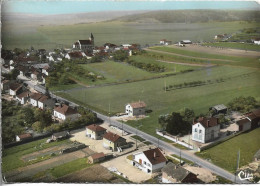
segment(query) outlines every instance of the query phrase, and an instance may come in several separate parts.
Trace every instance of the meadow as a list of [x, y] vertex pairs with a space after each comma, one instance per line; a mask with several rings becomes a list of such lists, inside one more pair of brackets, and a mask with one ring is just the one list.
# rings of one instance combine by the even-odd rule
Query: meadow
[[[77, 90], [69, 90], [58, 94], [84, 105], [90, 105], [91, 108], [106, 114], [108, 113], [109, 103], [112, 113], [124, 112], [124, 107], [127, 103], [140, 100], [144, 101], [147, 105], [147, 109], [152, 110], [152, 113], [148, 114], [148, 117], [138, 122], [130, 121], [127, 123], [135, 127], [142, 123], [141, 130], [153, 135], [155, 134], [155, 128], [158, 127], [158, 116], [161, 114], [166, 114], [174, 111], [178, 111], [183, 108], [190, 108], [194, 110], [196, 114], [207, 112], [210, 106], [218, 104], [226, 104], [235, 97], [242, 96], [253, 96], [258, 100], [260, 100], [259, 91], [260, 91], [259, 74], [256, 69], [222, 66], [216, 66], [218, 67], [205, 68], [200, 70], [168, 77], [123, 84]], [[218, 78], [223, 78], [227, 79], [225, 82], [210, 84], [198, 87], [187, 88], [170, 91], [165, 92], [164, 88], [165, 84], [175, 84], [199, 80], [214, 80]]]
[[260, 51], [260, 45], [258, 45], [251, 43], [253, 44], [244, 43], [228, 42], [217, 42], [213, 43], [206, 43], [202, 45], [209, 46], [217, 47], [228, 48], [239, 49], [243, 50], [247, 50]]
[[138, 43], [142, 45], [159, 43], [160, 40], [164, 38], [170, 40], [174, 43], [184, 39], [189, 39], [194, 42], [213, 41], [214, 36], [218, 34], [226, 33], [230, 34], [241, 29], [255, 27], [255, 23], [250, 23], [241, 21], [239, 22], [219, 22], [197, 23], [159, 23], [149, 22], [145, 23], [112, 21], [105, 21], [107, 22], [87, 23], [68, 25], [61, 25], [53, 26], [46, 25], [36, 26], [28, 24], [26, 28], [22, 23], [3, 25], [2, 34], [2, 44], [4, 49], [24, 48], [28, 48], [32, 46], [39, 48], [51, 49], [59, 47], [71, 47], [73, 43], [79, 39], [88, 39], [91, 32], [94, 34], [96, 47], [108, 42], [119, 45], [125, 43]]
[[240, 162], [239, 167], [241, 167], [250, 163], [253, 159], [254, 154], [259, 150], [260, 144], [260, 138], [259, 131], [260, 133], [260, 128], [256, 129], [242, 134], [238, 136], [224, 142], [220, 144], [209, 149], [208, 149], [196, 154], [199, 156], [206, 159], [210, 159], [213, 163], [231, 172], [235, 173], [236, 169], [237, 159], [237, 154], [240, 149]]

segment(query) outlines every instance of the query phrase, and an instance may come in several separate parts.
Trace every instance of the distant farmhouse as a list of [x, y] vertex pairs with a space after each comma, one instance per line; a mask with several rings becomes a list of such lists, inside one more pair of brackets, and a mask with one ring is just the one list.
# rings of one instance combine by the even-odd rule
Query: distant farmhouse
[[228, 35], [226, 34], [217, 34], [219, 35], [215, 35], [214, 38], [215, 40], [219, 40], [224, 41], [228, 39]]
[[171, 45], [172, 43], [172, 41], [169, 41], [165, 39], [161, 39], [163, 40], [160, 40], [160, 44], [163, 45]]
[[194, 120], [192, 128], [192, 140], [202, 143], [206, 143], [215, 139], [219, 137], [220, 131], [220, 126], [218, 122], [218, 119], [213, 117], [210, 118], [200, 117], [196, 123]]
[[125, 112], [130, 116], [132, 116], [145, 115], [145, 111], [146, 105], [143, 101], [138, 101], [140, 102], [135, 102], [127, 104], [126, 106], [126, 110]]
[[178, 43], [182, 44], [192, 44], [192, 41], [188, 40], [183, 40]]
[[252, 42], [255, 44], [260, 45], [260, 38], [254, 38], [256, 39], [252, 39]]
[[73, 44], [73, 49], [78, 49], [84, 51], [92, 51], [94, 47], [94, 37], [92, 33], [91, 34], [91, 35], [88, 40], [79, 40]]

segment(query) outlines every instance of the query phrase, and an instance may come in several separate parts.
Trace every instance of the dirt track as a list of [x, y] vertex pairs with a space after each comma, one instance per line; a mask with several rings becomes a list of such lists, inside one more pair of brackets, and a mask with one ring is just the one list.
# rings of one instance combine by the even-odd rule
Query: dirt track
[[169, 63], [177, 64], [189, 66], [196, 66], [207, 67], [214, 66], [216, 65], [208, 64], [202, 64], [188, 63], [184, 63], [171, 61], [157, 60], [158, 62]]

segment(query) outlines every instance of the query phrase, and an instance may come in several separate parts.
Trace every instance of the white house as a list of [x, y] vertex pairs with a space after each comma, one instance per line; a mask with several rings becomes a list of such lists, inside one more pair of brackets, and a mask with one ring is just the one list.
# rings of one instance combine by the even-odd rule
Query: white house
[[133, 154], [133, 158], [132, 165], [135, 166], [143, 171], [147, 173], [153, 173], [161, 170], [166, 164], [167, 159], [164, 156], [161, 151], [157, 148], [153, 149], [147, 150], [146, 151], [140, 152]]
[[160, 44], [163, 45], [171, 45], [172, 43], [172, 41], [169, 41], [165, 39], [161, 39], [163, 40], [160, 40]]
[[87, 56], [86, 55], [84, 52], [74, 51], [75, 52], [70, 52], [67, 54], [66, 54], [65, 58], [70, 60], [73, 59], [81, 59]]
[[127, 104], [125, 108], [126, 110], [125, 112], [130, 116], [132, 116], [145, 115], [145, 111], [146, 105], [143, 101], [138, 101], [140, 102], [136, 102]]
[[23, 85], [15, 82], [16, 83], [11, 83], [9, 86], [9, 93], [11, 96], [15, 96], [22, 91], [22, 89]]
[[27, 140], [32, 138], [32, 135], [29, 133], [23, 133], [25, 134], [17, 135], [16, 134], [16, 139], [17, 143], [18, 141], [22, 141]]
[[43, 109], [47, 108], [47, 107], [52, 109], [55, 105], [55, 101], [47, 96], [43, 95], [38, 101], [38, 108]]
[[35, 107], [38, 107], [38, 102], [41, 97], [44, 96], [43, 94], [39, 93], [34, 93], [30, 95], [30, 104]]
[[46, 75], [47, 77], [49, 74], [50, 67], [49, 66], [45, 66], [42, 70], [42, 73]]
[[194, 122], [193, 126], [192, 127], [192, 140], [202, 143], [206, 143], [215, 139], [219, 137], [220, 130], [220, 126], [218, 123], [218, 119], [213, 117], [209, 118], [205, 118], [203, 117], [198, 119], [198, 122]]
[[179, 42], [182, 44], [192, 44], [192, 41], [188, 40], [183, 40]]
[[96, 140], [101, 139], [102, 139], [105, 133], [106, 133], [106, 129], [98, 125], [94, 124], [87, 126], [86, 129], [86, 136]]
[[26, 92], [22, 92], [20, 95], [19, 93], [16, 97], [16, 101], [17, 99], [21, 104], [25, 104], [29, 99], [29, 91], [25, 91]]
[[241, 119], [237, 121], [236, 122], [236, 126], [235, 124], [236, 128], [235, 130], [240, 132], [250, 130], [251, 128], [251, 120], [248, 118], [245, 118]]
[[59, 119], [64, 120], [68, 119], [75, 120], [81, 115], [75, 110], [77, 109], [74, 109], [67, 105], [63, 104], [64, 105], [58, 106], [55, 108], [54, 109], [54, 117], [58, 118]]
[[256, 38], [255, 40], [254, 38], [254, 44], [260, 45], [260, 38]]

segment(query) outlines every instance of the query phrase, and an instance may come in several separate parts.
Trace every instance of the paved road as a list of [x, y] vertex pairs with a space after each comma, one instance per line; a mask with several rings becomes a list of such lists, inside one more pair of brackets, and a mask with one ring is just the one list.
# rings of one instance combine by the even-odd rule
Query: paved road
[[[137, 131], [137, 134], [148, 141], [152, 142], [153, 144], [158, 145], [159, 143], [159, 147], [175, 154], [179, 155], [180, 151], [181, 150], [171, 145], [170, 144], [160, 140], [155, 137], [134, 128], [128, 125], [122, 123], [118, 121], [113, 120], [108, 117], [97, 112], [92, 111], [96, 113], [99, 118], [109, 123], [109, 122], [114, 126], [121, 128], [123, 127], [123, 131], [124, 130], [129, 133], [134, 133], [134, 135]], [[198, 157], [191, 153], [186, 151], [182, 151], [181, 153], [183, 158], [187, 159], [195, 163], [200, 166], [209, 170], [216, 174], [225, 178], [233, 182], [234, 182], [235, 178], [235, 176], [227, 171], [205, 160]], [[59, 97], [52, 93], [50, 93], [51, 96], [59, 100], [65, 101], [75, 106], [79, 106], [79, 105], [66, 99]], [[236, 183], [249, 183], [251, 182], [240, 180], [237, 176], [236, 178]]]

